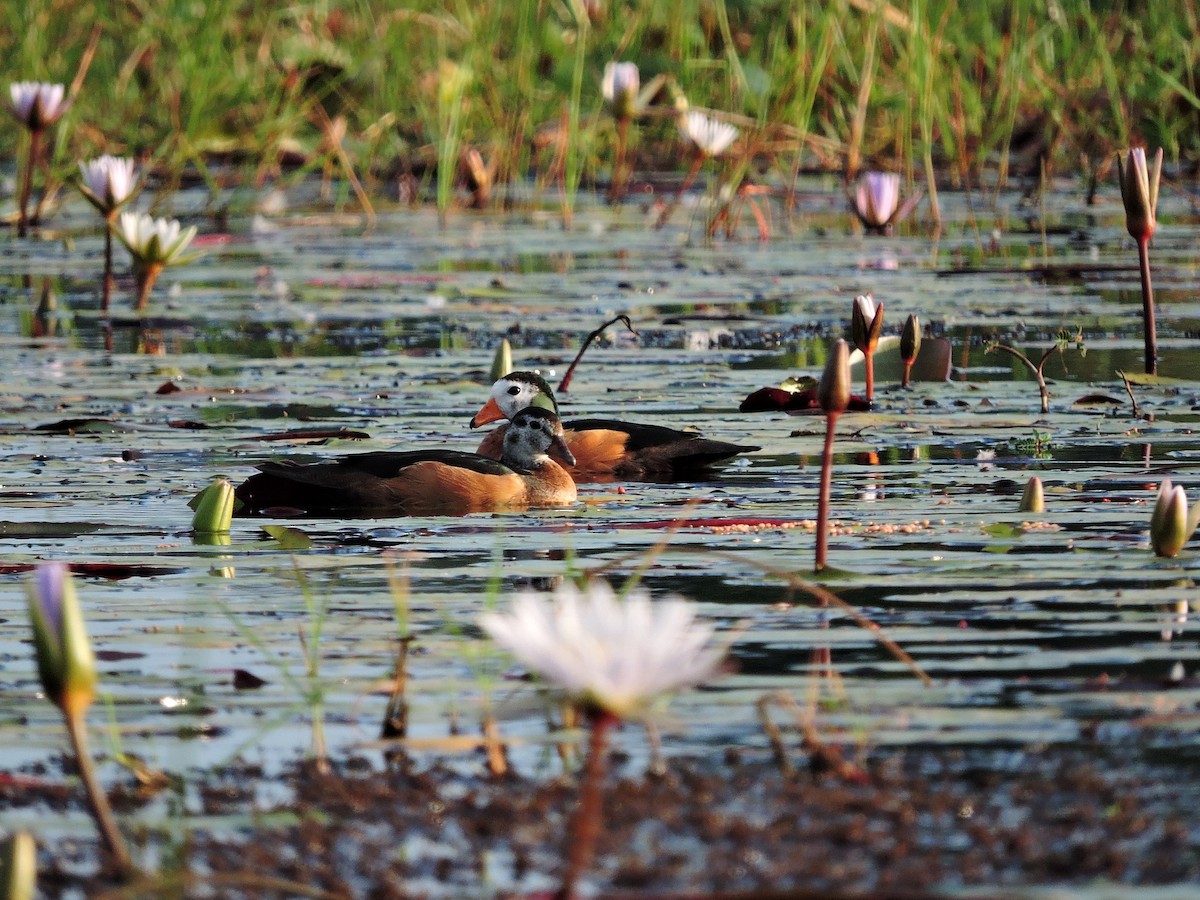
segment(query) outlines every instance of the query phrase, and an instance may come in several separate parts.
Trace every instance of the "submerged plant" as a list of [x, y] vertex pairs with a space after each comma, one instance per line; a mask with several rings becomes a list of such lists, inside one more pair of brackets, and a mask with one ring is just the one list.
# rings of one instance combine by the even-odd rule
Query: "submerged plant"
[[1169, 479], [1164, 479], [1160, 485], [1150, 523], [1150, 542], [1155, 555], [1173, 559], [1191, 538], [1200, 524], [1200, 504], [1190, 510], [1185, 492], [1182, 486], [1173, 485]]
[[868, 404], [873, 402], [874, 377], [873, 358], [880, 339], [883, 321], [883, 304], [873, 300], [872, 294], [856, 296], [852, 306], [851, 325], [852, 339], [855, 347], [864, 354], [865, 366], [865, 398]]
[[837, 339], [833, 345], [817, 390], [818, 402], [826, 417], [826, 433], [822, 457], [822, 467], [819, 491], [814, 572], [818, 573], [826, 567], [834, 439], [837, 419], [847, 408], [851, 399], [850, 386], [851, 382], [848, 347], [844, 339]]
[[1081, 329], [1073, 333], [1063, 328], [1058, 334], [1053, 345], [1045, 349], [1036, 364], [1030, 357], [1013, 347], [994, 340], [986, 346], [985, 353], [997, 351], [1006, 353], [1020, 361], [1034, 377], [1039, 388], [1041, 402], [1041, 413], [1049, 413], [1049, 393], [1044, 373], [1045, 362], [1056, 352], [1061, 355], [1073, 342], [1081, 355], [1087, 354]]
[[15, 82], [10, 85], [10, 111], [19, 123], [29, 131], [30, 141], [18, 202], [17, 234], [20, 238], [26, 236], [28, 221], [28, 206], [31, 194], [34, 169], [42, 163], [43, 139], [45, 131], [59, 121], [71, 104], [65, 98], [65, 89], [63, 84], [39, 82]]
[[197, 254], [186, 254], [186, 249], [197, 233], [195, 225], [183, 230], [178, 220], [153, 217], [144, 213], [122, 212], [114, 227], [117, 236], [130, 252], [133, 262], [133, 269], [137, 286], [136, 310], [140, 312], [144, 310], [155, 282], [165, 267], [189, 262], [197, 258]]
[[1156, 152], [1152, 166], [1148, 167], [1145, 150], [1141, 147], [1129, 150], [1123, 166], [1119, 154], [1117, 158], [1119, 180], [1126, 217], [1127, 232], [1137, 241], [1143, 304], [1144, 362], [1146, 374], [1157, 374], [1156, 318], [1148, 252], [1149, 243], [1156, 229], [1156, 211], [1163, 154], [1162, 147]]
[[94, 700], [96, 680], [95, 660], [71, 577], [65, 564], [52, 562], [39, 565], [27, 590], [38, 670], [45, 694], [62, 712], [92, 813], [106, 850], [122, 873], [132, 873], [132, 865], [123, 839], [116, 825], [107, 796], [97, 779], [87, 743], [86, 712]]
[[644, 592], [618, 598], [606, 582], [591, 581], [582, 591], [569, 582], [559, 587], [550, 599], [530, 592], [516, 596], [508, 613], [485, 612], [480, 618], [480, 626], [503, 648], [585, 710], [591, 729], [579, 804], [571, 828], [567, 869], [558, 897], [576, 897], [576, 885], [590, 862], [601, 827], [601, 797], [609, 732], [621, 720], [644, 717], [653, 705], [665, 695], [700, 683], [715, 675], [726, 649], [712, 645], [713, 627], [696, 619], [695, 605], [678, 598], [652, 602]]
[[104, 155], [94, 160], [79, 163], [80, 173], [80, 192], [97, 210], [105, 221], [105, 249], [102, 288], [102, 311], [108, 313], [113, 282], [112, 261], [112, 229], [116, 216], [134, 195], [136, 183], [136, 171], [133, 159]]

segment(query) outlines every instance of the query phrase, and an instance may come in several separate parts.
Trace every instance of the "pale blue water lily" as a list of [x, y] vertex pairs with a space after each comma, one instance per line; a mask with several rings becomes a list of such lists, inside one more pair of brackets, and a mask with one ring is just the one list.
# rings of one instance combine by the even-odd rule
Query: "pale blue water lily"
[[16, 119], [32, 131], [41, 131], [57, 122], [66, 111], [69, 105], [65, 100], [65, 89], [62, 84], [26, 81], [10, 84], [11, 110]]
[[80, 715], [92, 702], [95, 695], [96, 676], [94, 656], [70, 574], [65, 563], [52, 562], [39, 565], [27, 590], [39, 674], [46, 696], [68, 716]]
[[638, 100], [640, 88], [640, 74], [637, 64], [630, 62], [610, 62], [606, 64], [601, 84], [601, 89], [603, 100], [615, 119], [630, 119], [636, 117], [640, 111]]
[[80, 189], [86, 199], [105, 217], [109, 218], [132, 198], [136, 184], [136, 170], [134, 159], [104, 155], [93, 160], [80, 162]]
[[690, 110], [679, 119], [679, 127], [682, 134], [698, 151], [702, 156], [710, 158], [719, 156], [731, 146], [739, 135], [738, 129], [732, 125], [713, 118], [697, 110]]
[[184, 230], [178, 220], [153, 217], [144, 213], [126, 212], [121, 214], [115, 228], [115, 233], [132, 255], [136, 264], [165, 266], [179, 264], [192, 260], [197, 255], [184, 252], [197, 233], [197, 228], [193, 225]]

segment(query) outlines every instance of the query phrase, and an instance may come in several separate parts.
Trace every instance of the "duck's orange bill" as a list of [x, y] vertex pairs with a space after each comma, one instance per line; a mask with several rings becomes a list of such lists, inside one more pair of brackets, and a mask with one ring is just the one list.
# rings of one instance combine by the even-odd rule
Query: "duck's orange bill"
[[476, 428], [488, 423], [507, 418], [498, 406], [494, 398], [489, 398], [488, 401], [472, 419], [470, 422], [470, 428]]

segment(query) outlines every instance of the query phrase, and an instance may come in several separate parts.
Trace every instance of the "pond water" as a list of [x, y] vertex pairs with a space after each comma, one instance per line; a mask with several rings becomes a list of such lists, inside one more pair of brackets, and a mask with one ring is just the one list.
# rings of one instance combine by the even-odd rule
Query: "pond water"
[[[990, 199], [943, 193], [944, 232], [936, 243], [915, 223], [890, 238], [857, 235], [832, 186], [814, 179], [789, 217], [776, 208], [765, 243], [748, 220], [731, 240], [703, 241], [703, 209], [685, 206], [662, 232], [636, 203], [615, 211], [586, 196], [568, 233], [554, 212], [453, 213], [445, 230], [429, 209], [382, 208], [375, 228], [298, 196], [286, 214], [233, 216], [227, 233], [205, 235], [203, 261], [165, 274], [141, 323], [128, 314], [129, 282], [120, 282], [111, 333], [97, 312], [102, 239], [83, 204], [70, 203], [38, 237], [0, 243], [0, 566], [0, 751], [10, 772], [56, 759], [66, 745], [57, 711], [38, 697], [20, 569], [42, 558], [125, 568], [78, 580], [108, 702], [90, 716], [97, 744], [184, 776], [242, 758], [274, 770], [309, 752], [317, 720], [333, 755], [375, 753], [401, 634], [413, 635], [408, 661], [409, 735], [450, 756], [449, 734], [477, 735], [484, 710], [494, 709], [524, 771], [557, 771], [540, 702], [510, 663], [482, 642], [476, 616], [515, 590], [598, 569], [618, 583], [639, 570], [650, 593], [692, 598], [729, 638], [733, 671], [705, 689], [675, 699], [661, 724], [665, 753], [718, 754], [728, 746], [767, 747], [754, 702], [778, 689], [815, 708], [815, 725], [829, 739], [874, 745], [1075, 743], [1099, 733], [1181, 758], [1199, 758], [1195, 550], [1159, 561], [1145, 536], [1158, 480], [1168, 475], [1197, 496], [1200, 307], [1195, 198], [1165, 191], [1152, 256], [1159, 305], [1160, 373], [1179, 381], [1133, 390], [1145, 418], [1135, 416], [1117, 370], [1141, 371], [1140, 295], [1135, 257], [1115, 188], [1090, 209], [1067, 181], [1031, 217], [1015, 192]], [[449, 518], [286, 521], [313, 539], [311, 550], [287, 550], [263, 531], [264, 519], [236, 519], [228, 544], [202, 544], [191, 537], [188, 498], [218, 474], [240, 482], [262, 461], [397, 447], [476, 447], [466, 423], [484, 401], [494, 345], [509, 336], [518, 368], [538, 368], [556, 384], [586, 333], [619, 312], [631, 316], [638, 338], [614, 328], [588, 353], [561, 403], [565, 417], [608, 416], [704, 431], [715, 438], [762, 446], [701, 483], [584, 485], [575, 509]], [[895, 334], [910, 311], [953, 348], [951, 378], [898, 389], [896, 359], [880, 359], [876, 411], [844, 415], [839, 427], [829, 574], [820, 582], [884, 630], [932, 680], [926, 685], [851, 616], [788, 587], [785, 576], [811, 577], [822, 419], [737, 411], [743, 396], [796, 374], [819, 375], [828, 336], [847, 332], [851, 298], [867, 290], [885, 303], [885, 332]], [[984, 351], [993, 336], [1036, 355], [1064, 328], [1084, 331], [1086, 354], [1073, 348], [1047, 362], [1052, 411], [1040, 414], [1036, 384], [1011, 357]], [[366, 431], [366, 440], [263, 440], [291, 428]], [[1019, 490], [1035, 473], [1047, 486], [1044, 514], [1018, 513]], [[644, 732], [626, 728], [617, 739], [636, 757], [648, 753]], [[183, 194], [175, 212], [202, 224], [203, 198]], [[263, 678], [261, 688], [234, 686], [235, 669]], [[33, 309], [48, 290], [56, 305], [39, 317]], [[306, 647], [320, 664], [306, 675]]]

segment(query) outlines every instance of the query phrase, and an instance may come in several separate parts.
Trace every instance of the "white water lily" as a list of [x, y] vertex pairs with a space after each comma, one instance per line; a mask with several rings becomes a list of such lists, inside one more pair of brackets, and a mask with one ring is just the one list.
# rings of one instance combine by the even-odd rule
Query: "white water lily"
[[1190, 510], [1186, 494], [1182, 486], [1173, 485], [1169, 479], [1163, 479], [1158, 491], [1149, 529], [1151, 546], [1156, 555], [1167, 558], [1175, 558], [1200, 525], [1200, 505]]
[[484, 631], [528, 668], [566, 693], [570, 698], [621, 719], [640, 714], [659, 696], [703, 682], [715, 673], [725, 654], [725, 648], [712, 645], [713, 626], [697, 621], [694, 605], [678, 597], [652, 602], [647, 594], [636, 592], [623, 599], [617, 598], [607, 582], [592, 580], [582, 592], [569, 582], [557, 589], [551, 598], [528, 592], [515, 596], [510, 613], [484, 613], [479, 620]]
[[864, 353], [872, 353], [876, 350], [881, 335], [883, 303], [875, 301], [870, 293], [855, 297], [852, 307], [852, 340], [855, 347]]
[[14, 82], [10, 86], [11, 110], [16, 118], [30, 130], [40, 131], [53, 124], [65, 113], [68, 104], [64, 101], [65, 89], [62, 84], [39, 82]]
[[601, 90], [604, 101], [614, 117], [618, 119], [629, 119], [635, 117], [639, 111], [637, 102], [640, 88], [640, 74], [637, 64], [630, 62], [610, 62], [606, 64], [601, 85]]
[[706, 157], [717, 157], [729, 148], [738, 137], [739, 131], [735, 126], [716, 120], [696, 110], [686, 112], [679, 122], [679, 127], [682, 134], [689, 141]]
[[132, 197], [136, 181], [135, 163], [133, 159], [104, 155], [94, 160], [79, 163], [81, 177], [80, 188], [86, 199], [103, 215], [107, 217], [126, 203]]
[[1144, 147], [1130, 149], [1122, 165], [1122, 158], [1118, 155], [1118, 178], [1126, 213], [1127, 231], [1137, 240], [1149, 240], [1156, 229], [1156, 210], [1164, 151], [1160, 148], [1156, 151], [1152, 165], [1148, 164]]
[[133, 256], [136, 262], [146, 265], [166, 266], [189, 261], [194, 255], [184, 255], [184, 251], [198, 232], [194, 225], [182, 230], [179, 220], [153, 217], [144, 213], [125, 212], [121, 214], [114, 232]]

